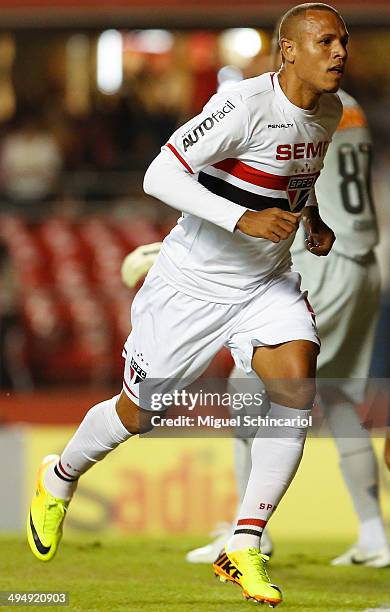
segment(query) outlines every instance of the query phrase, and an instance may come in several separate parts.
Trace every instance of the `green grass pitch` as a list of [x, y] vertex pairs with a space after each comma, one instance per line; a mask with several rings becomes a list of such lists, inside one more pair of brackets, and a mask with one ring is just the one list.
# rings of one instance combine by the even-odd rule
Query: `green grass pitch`
[[[65, 538], [57, 557], [47, 564], [36, 561], [21, 538], [0, 538], [0, 590], [68, 591], [70, 598], [69, 608], [34, 606], [34, 609], [109, 612], [236, 612], [257, 609], [270, 609], [244, 600], [238, 587], [216, 581], [209, 565], [191, 565], [184, 561], [185, 552], [191, 548], [205, 543], [205, 539], [175, 536], [170, 538], [129, 537], [120, 540], [84, 538], [80, 544], [71, 536]], [[279, 542], [269, 569], [270, 577], [283, 589], [285, 600], [278, 610], [307, 612], [311, 611], [334, 612], [374, 609], [390, 610], [390, 569], [376, 570], [357, 566], [349, 568], [334, 568], [328, 565], [329, 559], [344, 550], [346, 543], [314, 542]]]

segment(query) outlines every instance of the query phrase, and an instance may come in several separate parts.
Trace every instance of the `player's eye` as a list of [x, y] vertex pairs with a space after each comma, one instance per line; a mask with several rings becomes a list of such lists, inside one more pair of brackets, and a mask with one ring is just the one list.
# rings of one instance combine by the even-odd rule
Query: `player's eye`
[[331, 39], [329, 38], [325, 38], [320, 41], [320, 44], [325, 45], [329, 45], [331, 43]]

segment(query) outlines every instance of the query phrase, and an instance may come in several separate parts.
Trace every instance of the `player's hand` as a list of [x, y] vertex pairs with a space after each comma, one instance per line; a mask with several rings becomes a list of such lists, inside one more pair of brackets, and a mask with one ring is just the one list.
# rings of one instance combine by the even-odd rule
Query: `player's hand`
[[384, 454], [384, 459], [387, 467], [390, 472], [390, 437], [387, 437], [385, 441]]
[[305, 243], [307, 250], [318, 256], [326, 256], [330, 251], [336, 238], [332, 230], [324, 222], [319, 215], [318, 208], [313, 206], [307, 206], [302, 212], [302, 216], [307, 236]]
[[247, 210], [239, 220], [236, 227], [243, 233], [253, 237], [263, 238], [271, 241], [277, 243], [288, 238], [297, 230], [302, 213], [292, 213], [275, 207], [260, 212]]
[[145, 276], [154, 263], [160, 251], [161, 243], [159, 242], [138, 247], [132, 252], [125, 257], [121, 267], [121, 277], [124, 284], [129, 288], [133, 288], [142, 277]]

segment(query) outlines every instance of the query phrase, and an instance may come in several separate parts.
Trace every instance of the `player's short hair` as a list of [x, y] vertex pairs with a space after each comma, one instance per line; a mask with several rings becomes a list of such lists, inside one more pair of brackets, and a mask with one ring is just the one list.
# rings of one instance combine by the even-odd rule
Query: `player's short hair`
[[332, 12], [342, 20], [340, 13], [333, 7], [327, 4], [323, 3], [311, 2], [313, 3], [304, 3], [291, 8], [282, 16], [278, 22], [277, 39], [279, 46], [282, 38], [288, 38], [289, 31], [293, 23], [296, 19], [310, 10]]

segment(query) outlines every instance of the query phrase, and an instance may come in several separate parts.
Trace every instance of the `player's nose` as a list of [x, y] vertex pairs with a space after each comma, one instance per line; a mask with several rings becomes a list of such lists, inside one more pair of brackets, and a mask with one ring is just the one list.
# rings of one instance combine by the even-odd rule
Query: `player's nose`
[[334, 58], [340, 59], [340, 58], [344, 61], [346, 61], [348, 54], [347, 49], [343, 41], [339, 40], [334, 42], [336, 43], [335, 44], [333, 50]]

